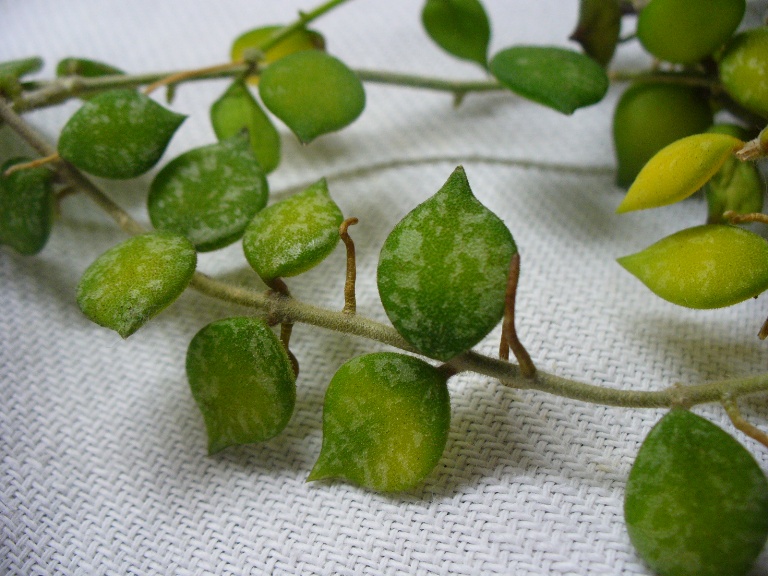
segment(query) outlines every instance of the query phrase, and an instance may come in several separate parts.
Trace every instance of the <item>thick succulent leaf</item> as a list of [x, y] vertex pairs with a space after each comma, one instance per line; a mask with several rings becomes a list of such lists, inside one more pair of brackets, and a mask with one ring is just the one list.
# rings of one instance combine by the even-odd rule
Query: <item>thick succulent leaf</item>
[[620, 36], [622, 11], [619, 0], [580, 0], [580, 7], [579, 18], [576, 28], [570, 38], [579, 43], [586, 54], [605, 67], [612, 58]]
[[713, 224], [686, 229], [665, 238], [638, 253], [619, 258], [618, 262], [661, 298], [682, 306], [701, 309], [729, 306], [758, 295], [768, 288], [768, 242], [757, 234], [735, 226]]
[[161, 170], [152, 182], [148, 199], [148, 207], [151, 220], [155, 228], [176, 232], [185, 236], [201, 251], [209, 251], [223, 247], [241, 238], [246, 227], [256, 213], [266, 205], [268, 198], [268, 186], [265, 176], [254, 155], [247, 134], [240, 134], [221, 142], [191, 150], [174, 159]]
[[677, 408], [665, 415], [650, 432], [641, 447], [629, 476], [625, 496], [625, 518], [631, 541], [640, 555], [656, 573], [662, 576], [741, 576], [746, 574], [762, 550], [768, 535], [768, 480], [751, 454], [731, 436], [710, 422], [686, 410]]
[[705, 133], [686, 137], [669, 144], [653, 156], [641, 170], [616, 211], [620, 213], [668, 205], [687, 198], [698, 190], [718, 171], [733, 152], [744, 144], [741, 140], [727, 134]]
[[279, 165], [281, 146], [280, 137], [275, 127], [242, 81], [235, 81], [220, 98], [213, 103], [210, 113], [212, 125], [217, 138], [221, 140], [229, 138], [245, 130], [249, 133], [251, 147], [265, 174], [272, 171]]
[[90, 265], [83, 275], [77, 289], [77, 302], [83, 313], [95, 323], [114, 330], [125, 339], [174, 301], [186, 288], [195, 270], [197, 255], [192, 244], [182, 236], [167, 232], [156, 232], [133, 237], [111, 248]]
[[243, 241], [245, 255], [252, 268], [267, 282], [275, 278], [297, 275], [317, 265], [331, 253], [340, 239], [339, 228], [343, 220], [342, 212], [330, 196], [326, 181], [322, 179], [302, 192], [266, 208], [256, 215], [246, 229]]
[[436, 359], [446, 360], [474, 346], [492, 330], [503, 316], [506, 287], [511, 257], [517, 251], [511, 233], [500, 219], [478, 201], [472, 193], [464, 170], [459, 166], [438, 192], [403, 218], [390, 233], [381, 251], [378, 267], [378, 290], [387, 315], [400, 334], [420, 351]]
[[421, 481], [437, 464], [445, 447], [450, 425], [450, 403], [445, 376], [432, 366], [416, 358], [396, 353], [385, 352], [365, 355], [349, 361], [337, 371], [326, 392], [323, 415], [323, 441], [321, 453], [308, 479], [340, 478], [374, 490], [391, 492], [410, 489]]
[[443, 49], [456, 57], [476, 62], [485, 68], [487, 64], [487, 54], [491, 33], [489, 20], [483, 5], [477, 0], [427, 0], [422, 11], [422, 23], [429, 36]]
[[208, 451], [212, 454], [232, 445], [260, 442], [276, 436], [284, 429], [291, 417], [294, 408], [296, 395], [295, 379], [287, 353], [273, 332], [262, 320], [252, 317], [234, 317], [213, 322], [198, 332], [189, 345], [186, 361], [186, 370], [192, 394], [203, 415], [208, 435]]
[[50, 234], [54, 219], [55, 201], [52, 186], [52, 172], [46, 168], [31, 168], [18, 171], [8, 176], [1, 175], [11, 166], [18, 163], [28, 161], [25, 157], [6, 162], [0, 169], [0, 244], [7, 244], [20, 253], [28, 255], [38, 253], [45, 245]]
[[[263, 59], [263, 64], [269, 64], [296, 52], [308, 50], [325, 50], [325, 39], [319, 32], [304, 28], [300, 28], [295, 30], [276, 45], [264, 52]], [[260, 50], [262, 45], [270, 39], [272, 35], [284, 27], [279, 25], [271, 25], [250, 30], [240, 35], [234, 42], [231, 49], [231, 57], [234, 62], [240, 61], [244, 58], [246, 50], [253, 49]], [[253, 76], [252, 80], [257, 83], [259, 78]]]
[[363, 111], [365, 104], [365, 92], [357, 75], [338, 59], [319, 51], [301, 51], [285, 57], [272, 64], [262, 73], [259, 89], [260, 96], [266, 107], [286, 124], [302, 142], [307, 143], [324, 134], [338, 130], [352, 123]]
[[490, 65], [490, 71], [501, 83], [517, 94], [566, 114], [572, 114], [576, 109], [594, 104], [603, 98], [608, 88], [608, 78], [603, 68], [589, 56], [558, 47], [526, 46], [514, 46], [501, 51], [492, 58]]
[[97, 95], [90, 99], [71, 117], [62, 130], [58, 145], [59, 155], [82, 170], [91, 174], [107, 178], [124, 179], [135, 177], [149, 170], [158, 162], [171, 138], [186, 117], [166, 109], [144, 94], [131, 90], [114, 90]]

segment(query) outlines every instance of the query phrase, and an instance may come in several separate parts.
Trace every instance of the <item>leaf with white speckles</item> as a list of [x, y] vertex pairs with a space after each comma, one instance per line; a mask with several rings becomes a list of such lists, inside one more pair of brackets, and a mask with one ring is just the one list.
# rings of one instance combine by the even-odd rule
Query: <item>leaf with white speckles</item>
[[332, 379], [325, 396], [323, 418], [323, 441], [321, 453], [309, 477], [310, 481], [331, 478], [339, 478], [379, 491], [398, 491], [410, 489], [421, 481], [437, 464], [444, 450], [450, 426], [450, 402], [445, 376], [434, 367], [419, 359], [399, 353], [384, 352], [368, 354], [351, 360], [341, 366]]
[[83, 171], [97, 176], [116, 179], [126, 179], [136, 177], [152, 168], [159, 160], [173, 135], [186, 117], [168, 110], [144, 94], [131, 90], [114, 90], [97, 95], [84, 104], [69, 120], [61, 131], [57, 150], [62, 157]]
[[673, 409], [661, 419], [648, 435], [639, 451], [627, 482], [624, 511], [630, 538], [642, 558], [661, 576], [738, 576], [746, 574], [760, 553], [768, 536], [768, 480], [751, 454], [731, 436], [707, 420], [683, 409]]
[[511, 258], [517, 249], [511, 234], [504, 223], [476, 199], [471, 190], [463, 169], [459, 166], [436, 194], [404, 217], [390, 233], [381, 251], [378, 268], [378, 286], [381, 299], [389, 319], [402, 336], [423, 353], [437, 359], [446, 360], [474, 346], [493, 329], [503, 316], [507, 280]]
[[28, 160], [19, 158], [6, 162], [0, 169], [0, 244], [7, 244], [20, 253], [26, 255], [38, 253], [45, 245], [50, 234], [54, 218], [55, 199], [52, 187], [52, 172], [46, 168], [31, 168], [18, 171], [8, 176], [1, 176], [12, 165]]
[[200, 252], [218, 249], [238, 240], [255, 214], [266, 205], [268, 197], [268, 186], [264, 174], [255, 157], [246, 134], [239, 134], [229, 139], [191, 150], [174, 159], [159, 172], [151, 184], [148, 200], [148, 208], [151, 221], [156, 228], [176, 232], [189, 238]]
[[208, 449], [211, 454], [233, 445], [260, 442], [276, 436], [284, 429], [292, 415], [296, 399], [295, 379], [289, 358], [281, 343], [264, 321], [253, 317], [234, 317], [213, 322], [198, 332], [189, 345], [186, 361], [186, 369], [191, 391], [204, 417], [209, 442]]
[[268, 207], [257, 214], [246, 230], [243, 241], [245, 255], [249, 263], [262, 279], [268, 281], [278, 277], [295, 276], [317, 265], [331, 253], [340, 240], [339, 227], [343, 221], [342, 212], [330, 196], [326, 182], [323, 178], [302, 192]]
[[185, 290], [195, 270], [197, 255], [192, 244], [182, 236], [167, 232], [145, 234], [133, 237], [111, 248], [90, 265], [81, 279], [77, 289], [77, 302], [84, 314], [97, 324], [117, 331], [125, 339], [170, 304]]

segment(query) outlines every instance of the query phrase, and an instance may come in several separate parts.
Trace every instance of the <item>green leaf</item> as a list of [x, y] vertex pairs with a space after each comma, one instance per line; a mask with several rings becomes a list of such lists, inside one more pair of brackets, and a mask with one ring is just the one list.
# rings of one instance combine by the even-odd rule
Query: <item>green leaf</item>
[[287, 56], [270, 65], [263, 73], [259, 85], [259, 93], [266, 107], [286, 124], [302, 142], [307, 143], [321, 135], [338, 130], [352, 123], [363, 111], [365, 104], [365, 92], [357, 75], [339, 60], [323, 52], [315, 51], [302, 51]]
[[59, 154], [78, 168], [96, 176], [118, 179], [133, 178], [147, 171], [157, 163], [174, 133], [186, 117], [166, 109], [142, 93], [132, 90], [114, 90], [97, 95], [88, 101], [71, 117], [62, 130], [58, 145]]
[[90, 265], [83, 275], [77, 289], [77, 302], [83, 313], [95, 323], [114, 330], [125, 339], [170, 304], [185, 290], [195, 270], [197, 255], [191, 243], [182, 236], [167, 232], [156, 232], [133, 237], [111, 248]]
[[624, 511], [630, 538], [640, 555], [656, 573], [662, 576], [740, 576], [746, 574], [762, 550], [768, 535], [768, 481], [756, 461], [744, 447], [724, 431], [708, 421], [686, 410], [677, 408], [665, 415], [650, 432], [641, 447], [629, 476], [626, 489]]
[[42, 69], [44, 63], [42, 59], [38, 57], [31, 57], [27, 58], [8, 61], [0, 62], [0, 82], [5, 79], [12, 79], [17, 80], [24, 76], [38, 71]]
[[445, 447], [450, 425], [450, 402], [445, 376], [432, 366], [416, 358], [397, 353], [384, 352], [368, 354], [348, 361], [335, 374], [326, 392], [323, 415], [323, 441], [321, 453], [307, 480], [313, 481], [328, 478], [340, 478], [374, 490], [390, 492], [410, 489], [421, 481], [438, 463]]
[[443, 49], [456, 57], [476, 62], [486, 69], [487, 66], [487, 53], [491, 33], [489, 20], [483, 5], [477, 0], [427, 0], [422, 11], [422, 23], [429, 36]]
[[501, 83], [517, 94], [566, 114], [572, 114], [576, 109], [594, 104], [602, 99], [607, 91], [609, 82], [604, 69], [590, 57], [573, 51], [556, 47], [516, 46], [503, 50], [494, 56], [490, 64], [490, 71]]
[[[293, 31], [280, 42], [265, 52], [263, 58], [263, 63], [268, 64], [294, 53], [307, 50], [325, 50], [325, 39], [319, 32], [304, 28], [300, 28]], [[262, 45], [271, 38], [273, 34], [285, 27], [278, 25], [272, 25], [253, 29], [242, 34], [235, 40], [231, 49], [231, 59], [236, 62], [243, 59], [247, 50], [252, 49], [260, 50]], [[254, 77], [254, 83], [258, 83], [258, 77]]]
[[296, 396], [295, 379], [287, 353], [275, 335], [262, 320], [252, 317], [234, 317], [213, 322], [198, 332], [189, 345], [186, 361], [186, 370], [192, 394], [203, 415], [208, 435], [208, 452], [213, 454], [229, 446], [264, 441], [277, 435], [285, 428], [293, 413]]
[[580, 7], [579, 18], [576, 28], [570, 38], [579, 43], [582, 47], [585, 53], [603, 66], [607, 65], [612, 58], [620, 35], [622, 14], [619, 0], [580, 0]]
[[252, 151], [247, 135], [240, 134], [226, 140], [188, 151], [170, 162], [159, 172], [151, 184], [148, 200], [149, 215], [154, 226], [159, 229], [172, 231], [186, 236], [199, 251], [209, 251], [223, 247], [241, 238], [246, 227], [256, 213], [266, 205], [268, 198], [268, 186], [265, 176]]
[[390, 233], [381, 250], [378, 268], [378, 286], [380, 297], [390, 321], [402, 336], [424, 354], [437, 359], [446, 360], [474, 346], [491, 331], [503, 316], [507, 280], [511, 258], [517, 249], [511, 234], [503, 222], [476, 199], [471, 190], [463, 167], [458, 167], [438, 192], [404, 217]]
[[343, 220], [342, 212], [331, 198], [324, 178], [302, 192], [268, 207], [255, 216], [244, 233], [243, 244], [245, 255], [252, 268], [267, 282], [278, 277], [295, 276], [317, 265], [331, 253], [340, 239], [339, 228]]
[[745, 144], [740, 140], [727, 134], [704, 133], [685, 137], [668, 145], [655, 154], [641, 170], [616, 211], [620, 213], [668, 205], [687, 198], [701, 188], [721, 167], [734, 151]]
[[[48, 240], [54, 220], [55, 200], [52, 187], [52, 172], [45, 167], [19, 170], [8, 176], [0, 176], [0, 244], [7, 244], [21, 254], [29, 255], [35, 254], [42, 250]], [[28, 161], [25, 157], [7, 161], [0, 169], [0, 175], [13, 165]]]
[[758, 295], [768, 288], [768, 242], [760, 236], [747, 230], [732, 225], [704, 225], [683, 230], [663, 239], [640, 252], [617, 259], [619, 264], [639, 279], [658, 296], [673, 303], [690, 308], [705, 309], [729, 306]]
[[212, 125], [217, 138], [221, 140], [231, 137], [245, 130], [249, 133], [251, 147], [265, 174], [272, 171], [279, 165], [281, 144], [279, 134], [270, 120], [242, 81], [235, 81], [220, 98], [213, 103], [210, 113]]
[[67, 57], [58, 62], [56, 69], [56, 75], [59, 77], [71, 76], [75, 75], [90, 78], [111, 75], [124, 75], [124, 71], [103, 62], [83, 58], [71, 57]]

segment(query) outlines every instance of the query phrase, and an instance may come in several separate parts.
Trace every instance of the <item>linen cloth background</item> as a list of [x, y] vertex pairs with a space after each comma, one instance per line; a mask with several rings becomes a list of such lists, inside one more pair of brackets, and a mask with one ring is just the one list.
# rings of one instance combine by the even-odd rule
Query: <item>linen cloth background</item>
[[[629, 544], [621, 513], [625, 480], [642, 439], [664, 411], [601, 407], [535, 392], [513, 391], [486, 377], [467, 374], [451, 379], [452, 421], [449, 442], [440, 464], [420, 487], [406, 494], [382, 495], [337, 482], [304, 482], [321, 448], [322, 394], [338, 366], [351, 357], [383, 346], [301, 325], [294, 330], [295, 352], [302, 364], [295, 415], [282, 435], [264, 444], [235, 448], [207, 457], [204, 424], [185, 382], [184, 359], [188, 340], [208, 321], [248, 311], [189, 292], [127, 341], [83, 318], [73, 299], [78, 278], [90, 261], [126, 236], [82, 197], [66, 199], [50, 242], [40, 255], [28, 258], [0, 248], [0, 527], [0, 574], [516, 574], [649, 574]], [[655, 211], [618, 216], [613, 213], [623, 194], [614, 186], [610, 121], [620, 86], [613, 86], [605, 101], [568, 117], [507, 94], [472, 94], [456, 109], [448, 94], [368, 84], [366, 111], [352, 127], [303, 147], [283, 128], [283, 164], [269, 179], [276, 199], [287, 189], [328, 176], [332, 194], [345, 213], [361, 218], [352, 231], [359, 255], [359, 313], [386, 321], [374, 287], [377, 252], [394, 223], [440, 187], [457, 163], [463, 163], [476, 196], [507, 222], [519, 245], [523, 262], [518, 311], [520, 334], [540, 369], [600, 385], [642, 391], [765, 370], [768, 346], [754, 336], [767, 313], [764, 296], [724, 310], [690, 311], [659, 300], [614, 261], [673, 232], [704, 221], [705, 205], [700, 198]], [[174, 70], [225, 62], [232, 39], [249, 27], [290, 21], [310, 1], [69, 0], [0, 0], [0, 60], [41, 55], [49, 77], [60, 57], [75, 55], [103, 60], [131, 72]], [[444, 54], [422, 33], [417, 0], [357, 0], [312, 24], [326, 35], [329, 50], [351, 66], [481, 80], [483, 73]], [[514, 43], [568, 45], [578, 8], [577, 0], [486, 0], [494, 30], [492, 52]], [[207, 107], [227, 87], [224, 80], [180, 86], [172, 109], [190, 115], [173, 140], [164, 159], [214, 140]], [[296, 297], [336, 309], [342, 305], [344, 255], [340, 247], [326, 263], [289, 283]], [[237, 245], [200, 258], [201, 270], [258, 286]], [[126, 182], [102, 182], [109, 194], [143, 222], [149, 222], [143, 205], [151, 174]], [[78, 102], [27, 116], [52, 141]], [[768, 470], [766, 451], [734, 430], [717, 406], [695, 409], [734, 433]], [[649, 64], [637, 48], [624, 46], [614, 66], [631, 70]], [[347, 170], [388, 162], [433, 158], [437, 161], [339, 176]], [[744, 413], [765, 428], [768, 400], [743, 401]], [[3, 159], [23, 149], [5, 135], [0, 148]], [[498, 328], [477, 349], [494, 355]], [[764, 15], [766, 2], [749, 4], [752, 19]], [[763, 554], [754, 574], [768, 573], [768, 556]], [[529, 166], [525, 161], [567, 168]]]

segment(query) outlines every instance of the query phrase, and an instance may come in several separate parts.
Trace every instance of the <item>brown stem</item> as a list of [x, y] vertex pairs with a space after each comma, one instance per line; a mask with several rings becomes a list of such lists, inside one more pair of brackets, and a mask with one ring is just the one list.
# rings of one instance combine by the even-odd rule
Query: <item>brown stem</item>
[[758, 222], [759, 223], [768, 224], [768, 215], [761, 213], [754, 213], [740, 214], [730, 210], [723, 213], [723, 218], [732, 224], [737, 224]]
[[509, 360], [509, 350], [511, 349], [520, 366], [521, 374], [527, 378], [533, 378], [536, 373], [536, 368], [529, 354], [517, 336], [515, 324], [515, 309], [516, 295], [520, 271], [520, 254], [516, 251], [511, 260], [505, 299], [505, 309], [499, 353], [500, 359]]
[[356, 218], [352, 217], [347, 219], [340, 225], [339, 232], [341, 238], [346, 248], [346, 278], [344, 290], [344, 306], [342, 312], [346, 314], [355, 314], [356, 310], [356, 258], [354, 242], [348, 233], [349, 226], [356, 224], [360, 221]]
[[15, 164], [9, 167], [3, 174], [3, 176], [7, 177], [16, 172], [39, 167], [59, 161], [60, 159], [58, 152], [53, 152], [55, 153], [26, 162]]
[[735, 400], [732, 397], [728, 397], [722, 401], [723, 407], [736, 428], [765, 446], [768, 447], [768, 434], [752, 424], [742, 416]]
[[155, 90], [164, 86], [169, 86], [179, 82], [192, 79], [203, 76], [238, 70], [242, 67], [243, 62], [228, 62], [226, 63], [207, 67], [191, 70], [185, 70], [172, 74], [154, 82], [145, 87], [143, 91], [146, 96], [150, 94]]

